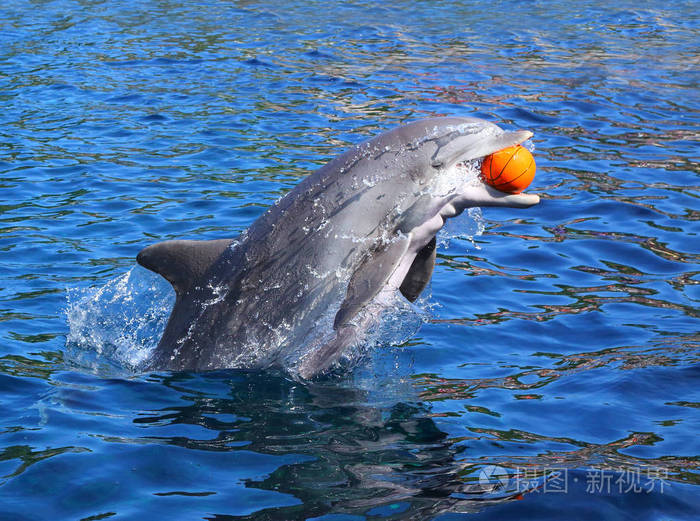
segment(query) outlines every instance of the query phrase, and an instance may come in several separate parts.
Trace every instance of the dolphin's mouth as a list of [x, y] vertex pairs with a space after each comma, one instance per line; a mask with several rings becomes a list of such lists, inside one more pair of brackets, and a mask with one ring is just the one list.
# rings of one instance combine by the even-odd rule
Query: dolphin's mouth
[[523, 130], [502, 132], [499, 128], [486, 127], [477, 134], [470, 134], [466, 140], [455, 139], [437, 151], [431, 165], [436, 168], [449, 167], [461, 162], [480, 160], [491, 154], [512, 146], [521, 144], [535, 135], [531, 131]]
[[[483, 161], [486, 156], [473, 159], [460, 160], [451, 167], [445, 169], [440, 177], [435, 182], [432, 195], [438, 197], [446, 197], [444, 202], [450, 202], [461, 194], [464, 193], [474, 192], [474, 188], [488, 191], [490, 197], [500, 199], [504, 196], [529, 195], [522, 192], [517, 194], [496, 189], [487, 183], [482, 171], [482, 165]], [[476, 201], [483, 202], [483, 198], [477, 198]], [[451, 197], [447, 196], [451, 193]]]
[[[516, 194], [499, 190], [488, 184], [484, 178], [481, 169], [482, 162], [489, 155], [509, 147], [525, 144], [534, 134], [529, 131], [516, 131], [514, 132], [505, 132], [489, 139], [487, 144], [480, 149], [486, 152], [479, 157], [473, 157], [473, 150], [463, 150], [450, 170], [460, 177], [460, 183], [457, 192], [464, 192], [443, 209], [441, 213], [445, 219], [461, 213], [464, 208], [471, 206], [504, 206], [516, 208], [526, 208], [537, 204], [541, 201], [538, 195], [522, 192]], [[463, 206], [459, 200], [471, 197], [473, 202], [479, 201], [479, 204], [475, 204]], [[477, 191], [483, 191], [480, 197]]]

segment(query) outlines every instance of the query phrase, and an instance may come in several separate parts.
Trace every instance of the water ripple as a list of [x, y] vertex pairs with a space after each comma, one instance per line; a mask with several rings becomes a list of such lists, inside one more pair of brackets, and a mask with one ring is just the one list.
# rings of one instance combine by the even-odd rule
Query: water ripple
[[[470, 511], [469, 516], [554, 519], [575, 508], [579, 517], [607, 518], [617, 511], [642, 520], [656, 514], [675, 519], [694, 519], [699, 474], [696, 447], [699, 276], [698, 225], [700, 111], [697, 2], [631, 3], [504, 2], [488, 8], [478, 2], [385, 3], [367, 2], [263, 5], [256, 3], [125, 3], [52, 0], [0, 6], [0, 269], [0, 391], [6, 411], [0, 426], [0, 518], [26, 518], [29, 503], [36, 518], [102, 519], [143, 517], [269, 519], [351, 518], [428, 519]], [[152, 345], [168, 304], [167, 289], [135, 303], [113, 286], [133, 268], [136, 251], [148, 244], [171, 238], [210, 239], [235, 236], [307, 173], [356, 142], [414, 118], [445, 114], [482, 116], [508, 128], [531, 128], [538, 171], [531, 190], [541, 194], [542, 204], [526, 212], [485, 208], [482, 235], [453, 233], [440, 252], [429, 296], [422, 303], [432, 316], [416, 337], [399, 347], [380, 347], [354, 375], [302, 387], [278, 375], [236, 373], [131, 375], [130, 347]], [[617, 480], [647, 470], [661, 473], [669, 487], [644, 494], [631, 491], [591, 492], [589, 477], [600, 471]], [[83, 314], [84, 336], [67, 343], [66, 307]], [[556, 467], [569, 472], [568, 494], [545, 493]], [[99, 315], [103, 301], [79, 298], [109, 292], [112, 312]], [[514, 490], [513, 482], [528, 474], [527, 488]], [[490, 479], [496, 466], [506, 479]]]

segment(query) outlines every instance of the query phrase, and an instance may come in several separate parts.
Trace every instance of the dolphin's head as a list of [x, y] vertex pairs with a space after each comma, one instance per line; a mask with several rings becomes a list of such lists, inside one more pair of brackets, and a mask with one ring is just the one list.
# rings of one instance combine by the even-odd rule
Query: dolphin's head
[[[504, 131], [492, 123], [474, 118], [459, 118], [457, 124], [441, 119], [439, 124], [433, 130], [441, 136], [437, 142], [438, 148], [431, 158], [431, 167], [443, 173], [451, 172], [460, 166], [465, 166], [476, 160], [480, 160], [491, 154], [509, 147], [520, 144], [533, 136], [532, 132], [526, 130]], [[539, 196], [532, 194], [511, 194], [502, 192], [480, 181], [464, 183], [456, 187], [456, 194], [449, 203], [452, 208], [447, 208], [442, 212], [445, 217], [450, 217], [449, 213], [453, 211], [457, 214], [467, 208], [475, 206], [501, 206], [519, 208], [526, 208], [539, 203]]]
[[533, 136], [532, 132], [524, 130], [504, 131], [496, 125], [482, 119], [445, 117], [420, 120], [396, 129], [391, 137], [395, 147], [399, 142], [410, 158], [410, 172], [413, 177], [418, 177], [421, 185], [426, 187], [422, 196], [415, 199], [410, 211], [405, 212], [398, 228], [403, 232], [409, 232], [438, 214], [443, 219], [438, 224], [436, 220], [431, 228], [441, 227], [445, 219], [452, 217], [471, 207], [494, 206], [525, 208], [538, 204], [540, 200], [539, 196], [525, 193], [513, 194], [502, 192], [484, 183], [479, 175], [473, 174], [480, 160], [493, 153], [508, 147], [522, 143]]

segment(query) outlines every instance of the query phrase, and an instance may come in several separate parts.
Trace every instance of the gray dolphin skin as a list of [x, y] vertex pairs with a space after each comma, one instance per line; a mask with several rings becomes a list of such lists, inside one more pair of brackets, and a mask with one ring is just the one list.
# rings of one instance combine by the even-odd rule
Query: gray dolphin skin
[[162, 337], [150, 360], [148, 369], [193, 370], [279, 367], [304, 380], [322, 374], [347, 361], [387, 296], [400, 291], [409, 302], [416, 299], [428, 283], [435, 263], [435, 236], [446, 220], [471, 207], [494, 206], [525, 208], [539, 203], [538, 195], [503, 193], [465, 175], [462, 165], [531, 138], [530, 131], [505, 132], [497, 126], [481, 119], [445, 117], [421, 120], [393, 129], [348, 150], [300, 182], [237, 238], [206, 241], [174, 240], [148, 246], [138, 254], [137, 263], [163, 276], [175, 288], [176, 300]]

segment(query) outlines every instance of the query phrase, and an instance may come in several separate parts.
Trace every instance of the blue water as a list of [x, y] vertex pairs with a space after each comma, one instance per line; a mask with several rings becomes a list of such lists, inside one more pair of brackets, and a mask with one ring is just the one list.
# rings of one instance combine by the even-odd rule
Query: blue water
[[[10, 2], [0, 7], [0, 363], [0, 516], [3, 520], [192, 519], [224, 520], [529, 519], [697, 519], [700, 511], [699, 419], [700, 79], [698, 49], [700, 17], [696, 2], [381, 2], [281, 2]], [[301, 178], [353, 144], [407, 121], [433, 115], [478, 116], [510, 129], [532, 129], [538, 172], [530, 191], [541, 194], [542, 204], [528, 210], [484, 209], [440, 250], [434, 279], [421, 308], [429, 318], [403, 345], [383, 345], [347, 376], [303, 385], [280, 374], [232, 371], [141, 374], [132, 370], [155, 342], [172, 295], [133, 260], [143, 246], [168, 239], [234, 237]]]

